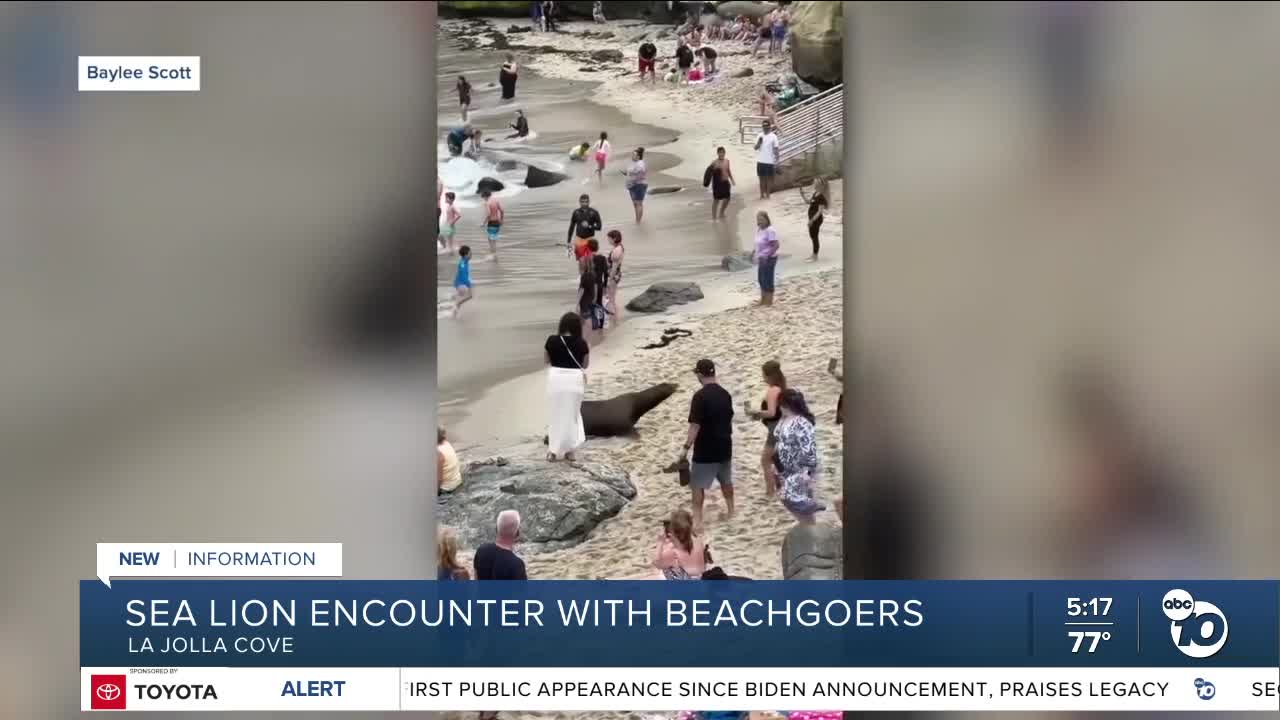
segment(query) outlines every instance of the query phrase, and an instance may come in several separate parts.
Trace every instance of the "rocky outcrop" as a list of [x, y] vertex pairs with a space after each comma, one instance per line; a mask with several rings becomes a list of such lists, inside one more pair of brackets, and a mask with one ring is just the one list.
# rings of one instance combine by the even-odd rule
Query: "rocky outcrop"
[[794, 13], [789, 32], [792, 54], [792, 65], [794, 73], [806, 82], [820, 89], [826, 89], [842, 83], [844, 26], [843, 7], [845, 3], [807, 1], [794, 3]]
[[739, 272], [749, 269], [754, 265], [751, 251], [744, 251], [734, 254], [722, 256], [721, 266], [725, 271], [732, 272]]
[[783, 578], [787, 580], [843, 580], [843, 541], [841, 528], [822, 524], [797, 524], [784, 538], [781, 555]]
[[542, 448], [532, 446], [512, 456], [496, 456], [466, 464], [463, 471], [463, 485], [453, 493], [441, 496], [437, 516], [440, 522], [456, 530], [462, 547], [473, 548], [494, 538], [494, 522], [499, 512], [510, 509], [518, 511], [522, 519], [520, 552], [529, 554], [572, 546], [583, 542], [599, 523], [618, 514], [636, 495], [636, 489], [627, 472], [618, 467], [590, 460], [551, 463], [541, 457]]
[[732, 0], [717, 5], [716, 12], [722, 18], [733, 18], [742, 15], [752, 19], [762, 17], [776, 8], [776, 3], [752, 2], [744, 0]]
[[537, 188], [551, 186], [563, 181], [568, 178], [567, 174], [543, 169], [533, 165], [528, 165], [525, 183], [526, 188]]
[[[530, 17], [530, 2], [453, 2], [445, 1], [439, 3], [439, 16], [443, 18], [472, 17]], [[605, 15], [611, 19], [642, 19], [657, 23], [670, 22], [673, 18], [666, 1], [657, 0], [651, 1], [615, 0], [605, 4]], [[592, 2], [566, 1], [559, 3], [561, 19], [586, 19], [592, 17]], [[675, 10], [677, 14], [682, 14], [682, 7], [677, 2]]]
[[697, 283], [687, 282], [665, 282], [652, 285], [640, 295], [628, 302], [626, 308], [632, 312], [653, 313], [661, 312], [675, 305], [680, 305], [703, 299], [704, 295]]
[[490, 192], [498, 192], [505, 188], [504, 182], [491, 177], [483, 177], [477, 184], [476, 192], [478, 194], [487, 190]]

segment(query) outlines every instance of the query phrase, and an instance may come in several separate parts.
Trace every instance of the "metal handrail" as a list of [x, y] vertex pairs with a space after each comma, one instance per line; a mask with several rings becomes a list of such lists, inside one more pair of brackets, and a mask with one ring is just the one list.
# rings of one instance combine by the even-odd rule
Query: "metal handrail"
[[[838, 85], [781, 111], [776, 115], [780, 137], [779, 148], [779, 161], [783, 162], [811, 151], [820, 145], [843, 136], [843, 85]], [[764, 116], [751, 115], [739, 117], [739, 130], [741, 141], [747, 143], [748, 133], [753, 135], [760, 130], [762, 121], [769, 118]]]

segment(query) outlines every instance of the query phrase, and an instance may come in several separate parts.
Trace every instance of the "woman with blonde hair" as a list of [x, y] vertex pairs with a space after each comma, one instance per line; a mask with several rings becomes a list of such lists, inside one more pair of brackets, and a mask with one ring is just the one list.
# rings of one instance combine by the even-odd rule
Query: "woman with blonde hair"
[[438, 563], [437, 581], [470, 580], [470, 572], [457, 561], [458, 543], [456, 533], [452, 528], [442, 527], [438, 530], [437, 541]]
[[688, 511], [682, 509], [673, 512], [669, 520], [663, 522], [663, 532], [659, 537], [655, 553], [654, 566], [662, 571], [665, 578], [669, 580], [698, 580], [706, 570], [706, 547], [702, 538], [694, 533], [693, 518]]

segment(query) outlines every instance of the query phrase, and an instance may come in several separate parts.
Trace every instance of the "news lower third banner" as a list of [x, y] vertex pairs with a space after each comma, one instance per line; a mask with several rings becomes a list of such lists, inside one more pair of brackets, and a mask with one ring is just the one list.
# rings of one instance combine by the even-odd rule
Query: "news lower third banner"
[[80, 584], [81, 693], [84, 710], [425, 710], [670, 712], [684, 710], [1235, 710], [1280, 711], [1280, 583], [1269, 581], [1068, 582], [1064, 581], [790, 582], [756, 581], [652, 582], [585, 581], [479, 582], [295, 580], [124, 580], [109, 587], [97, 580]]

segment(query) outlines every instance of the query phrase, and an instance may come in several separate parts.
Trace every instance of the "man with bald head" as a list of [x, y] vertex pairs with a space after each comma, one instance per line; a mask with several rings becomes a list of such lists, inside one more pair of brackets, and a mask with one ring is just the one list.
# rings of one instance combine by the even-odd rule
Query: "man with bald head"
[[518, 512], [514, 510], [505, 510], [499, 513], [496, 524], [497, 536], [495, 542], [482, 545], [476, 552], [473, 564], [476, 580], [527, 580], [525, 564], [514, 552], [515, 545], [519, 538], [521, 520]]

